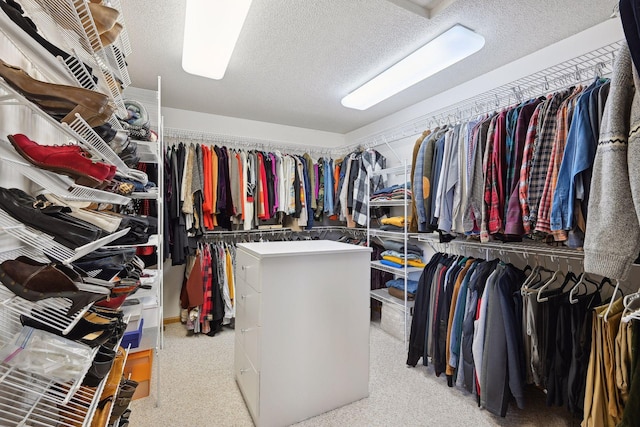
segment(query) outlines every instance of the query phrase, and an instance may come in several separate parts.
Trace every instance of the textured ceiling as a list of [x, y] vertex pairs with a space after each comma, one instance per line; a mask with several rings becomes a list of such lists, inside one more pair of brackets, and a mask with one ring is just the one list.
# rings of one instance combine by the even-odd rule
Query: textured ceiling
[[[346, 133], [448, 89], [608, 19], [616, 2], [610, 0], [552, 0], [530, 1], [497, 0], [479, 1], [472, 0], [442, 1], [412, 0], [254, 0], [224, 79], [217, 81], [187, 74], [181, 67], [181, 49], [183, 37], [185, 0], [123, 0], [123, 9], [133, 51], [127, 59], [133, 87], [156, 89], [157, 75], [162, 76], [162, 106], [340, 133]], [[473, 56], [365, 111], [346, 109], [340, 103], [341, 98], [456, 23], [461, 24], [483, 35], [487, 41], [484, 48]], [[428, 18], [400, 5], [399, 1], [437, 10]]]

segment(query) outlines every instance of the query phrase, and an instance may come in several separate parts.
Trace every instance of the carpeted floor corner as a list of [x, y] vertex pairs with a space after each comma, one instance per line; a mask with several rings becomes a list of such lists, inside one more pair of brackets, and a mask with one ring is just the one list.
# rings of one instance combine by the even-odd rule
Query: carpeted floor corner
[[[527, 409], [519, 410], [512, 404], [506, 418], [500, 418], [478, 408], [474, 396], [459, 389], [447, 387], [445, 378], [437, 378], [429, 367], [410, 368], [405, 365], [406, 353], [402, 342], [382, 330], [373, 322], [370, 334], [370, 397], [296, 424], [300, 427], [329, 426], [369, 427], [404, 426], [471, 426], [475, 427], [494, 426], [531, 426], [560, 427], [579, 426], [579, 421], [570, 419], [565, 408], [549, 408], [544, 403], [544, 395], [538, 390], [527, 390]], [[203, 336], [187, 337], [183, 324], [170, 324], [165, 329], [165, 348], [160, 350], [154, 366], [150, 397], [133, 401], [129, 427], [185, 426], [200, 427], [240, 427], [253, 425], [233, 375], [234, 330], [226, 329], [215, 337]], [[156, 368], [160, 370], [159, 381]]]

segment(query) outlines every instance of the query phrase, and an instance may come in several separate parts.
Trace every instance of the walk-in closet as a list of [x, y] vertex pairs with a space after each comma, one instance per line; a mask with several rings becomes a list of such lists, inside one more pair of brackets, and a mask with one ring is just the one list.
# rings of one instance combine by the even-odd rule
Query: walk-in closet
[[640, 151], [638, 139], [640, 123], [640, 1], [369, 0], [0, 0], [0, 426], [66, 427], [235, 426], [489, 426], [640, 427]]

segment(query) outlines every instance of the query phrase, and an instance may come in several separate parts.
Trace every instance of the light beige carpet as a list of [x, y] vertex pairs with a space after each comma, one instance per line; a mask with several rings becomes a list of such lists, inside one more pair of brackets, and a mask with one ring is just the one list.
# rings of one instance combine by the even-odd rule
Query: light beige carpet
[[[493, 426], [579, 426], [579, 421], [569, 419], [565, 408], [547, 408], [543, 401], [544, 397], [538, 390], [529, 390], [527, 394], [527, 409], [519, 410], [511, 405], [506, 418], [500, 419], [478, 408], [473, 396], [457, 388], [447, 388], [446, 379], [435, 377], [431, 368], [423, 367], [409, 368], [405, 365], [406, 353], [402, 342], [391, 336], [372, 323], [370, 338], [371, 353], [369, 397], [297, 424], [297, 426], [347, 426], [352, 427], [395, 426], [470, 426], [474, 427]], [[159, 352], [160, 371], [160, 398], [157, 403], [157, 381], [153, 378], [150, 397], [133, 402], [130, 427], [184, 426], [198, 427], [251, 426], [252, 422], [233, 376], [234, 330], [226, 329], [214, 337], [203, 336], [187, 337], [184, 326], [177, 324], [167, 325], [165, 333], [165, 348]]]

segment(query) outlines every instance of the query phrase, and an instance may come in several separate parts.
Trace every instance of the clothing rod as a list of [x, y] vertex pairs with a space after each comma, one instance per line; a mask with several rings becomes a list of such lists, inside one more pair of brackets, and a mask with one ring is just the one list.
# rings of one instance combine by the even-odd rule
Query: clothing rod
[[164, 135], [165, 141], [172, 145], [178, 142], [208, 143], [211, 144], [232, 145], [244, 148], [249, 150], [254, 149], [258, 149], [266, 151], [277, 151], [290, 152], [309, 153], [327, 155], [332, 155], [335, 150], [331, 148], [318, 146], [288, 143], [277, 141], [212, 133], [201, 132], [175, 128], [164, 128]]
[[345, 226], [318, 226], [308, 230], [305, 229], [301, 230], [294, 230], [290, 228], [261, 229], [241, 230], [206, 231], [204, 235], [205, 238], [212, 238], [228, 236], [244, 236], [252, 234], [282, 234], [286, 233], [307, 234], [333, 231], [337, 231], [350, 234], [366, 234], [366, 229], [343, 227]]
[[340, 149], [347, 152], [357, 147], [373, 148], [398, 141], [402, 139], [420, 135], [424, 130], [445, 124], [469, 119], [511, 106], [523, 100], [533, 98], [566, 88], [577, 84], [590, 82], [596, 75], [603, 76], [610, 74], [613, 68], [614, 55], [622, 44], [621, 40], [593, 50], [589, 52], [487, 91], [461, 101], [433, 111], [388, 129], [360, 138], [356, 142]]
[[525, 255], [534, 255], [560, 258], [565, 259], [583, 260], [584, 256], [584, 252], [577, 250], [564, 247], [556, 247], [547, 245], [543, 243], [528, 242], [508, 243], [500, 243], [494, 242], [484, 243], [473, 241], [455, 239], [448, 242], [439, 242], [435, 236], [433, 237], [418, 235], [418, 240], [427, 243], [435, 250], [437, 245], [448, 247], [467, 247], [482, 250], [489, 250], [493, 252], [506, 253], [519, 253]]

